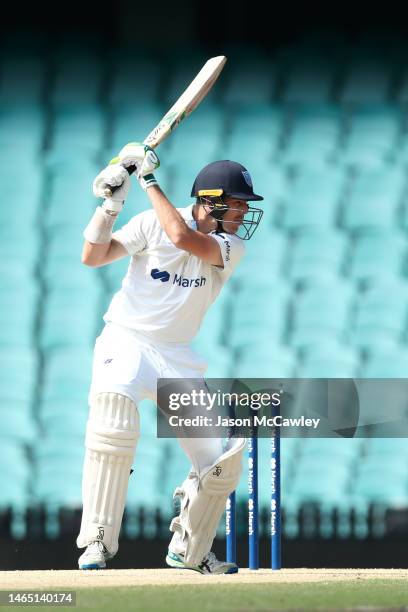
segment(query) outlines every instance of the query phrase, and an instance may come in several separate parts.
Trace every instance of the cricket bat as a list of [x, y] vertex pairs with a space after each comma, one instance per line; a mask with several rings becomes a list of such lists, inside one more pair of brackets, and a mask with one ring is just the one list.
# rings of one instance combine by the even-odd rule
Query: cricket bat
[[[182, 120], [190, 115], [201, 102], [211, 89], [221, 72], [227, 60], [226, 56], [218, 56], [208, 60], [187, 88], [170, 109], [148, 135], [143, 142], [153, 148], [155, 148], [168, 137], [171, 132], [180, 124]], [[110, 198], [115, 189], [115, 188], [105, 190], [105, 196]], [[129, 174], [134, 173], [135, 167], [130, 166], [128, 169]]]

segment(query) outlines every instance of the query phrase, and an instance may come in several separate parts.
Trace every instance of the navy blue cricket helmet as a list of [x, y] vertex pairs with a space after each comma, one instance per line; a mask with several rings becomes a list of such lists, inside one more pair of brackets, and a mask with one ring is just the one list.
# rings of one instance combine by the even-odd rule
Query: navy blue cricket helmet
[[[192, 187], [191, 196], [198, 198], [201, 204], [208, 206], [211, 210], [209, 214], [218, 220], [218, 231], [228, 231], [222, 226], [228, 223], [223, 221], [223, 216], [231, 207], [224, 202], [223, 196], [231, 197], [247, 201], [261, 201], [263, 197], [254, 193], [250, 174], [244, 166], [231, 160], [219, 160], [206, 165], [197, 176]], [[236, 233], [240, 238], [247, 240], [252, 236], [258, 226], [263, 214], [262, 210], [249, 205], [242, 223], [243, 232]]]

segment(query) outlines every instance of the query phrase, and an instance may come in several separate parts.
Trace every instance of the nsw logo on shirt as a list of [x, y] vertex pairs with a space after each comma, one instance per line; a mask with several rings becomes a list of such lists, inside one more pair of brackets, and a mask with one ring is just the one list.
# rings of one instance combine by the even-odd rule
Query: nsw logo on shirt
[[[188, 278], [182, 276], [175, 273], [173, 277], [173, 281], [172, 284], [175, 285], [175, 284], [181, 287], [203, 287], [206, 283], [206, 277]], [[170, 274], [166, 271], [161, 271], [158, 269], [151, 269], [151, 277], [155, 280], [159, 280], [162, 282], [168, 282], [170, 279]]]

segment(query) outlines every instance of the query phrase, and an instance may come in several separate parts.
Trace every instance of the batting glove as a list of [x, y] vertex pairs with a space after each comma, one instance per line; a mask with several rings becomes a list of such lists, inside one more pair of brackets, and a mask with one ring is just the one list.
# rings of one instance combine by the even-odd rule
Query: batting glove
[[97, 175], [93, 182], [93, 192], [96, 197], [105, 197], [107, 193], [111, 192], [111, 196], [105, 199], [102, 208], [106, 211], [117, 215], [122, 210], [124, 202], [129, 192], [131, 182], [128, 172], [121, 164], [111, 162], [104, 170]]
[[149, 187], [158, 183], [152, 173], [161, 165], [158, 157], [154, 150], [149, 146], [142, 143], [134, 142], [126, 144], [123, 148], [116, 159], [119, 163], [125, 167], [135, 166], [135, 173], [139, 183], [145, 191]]

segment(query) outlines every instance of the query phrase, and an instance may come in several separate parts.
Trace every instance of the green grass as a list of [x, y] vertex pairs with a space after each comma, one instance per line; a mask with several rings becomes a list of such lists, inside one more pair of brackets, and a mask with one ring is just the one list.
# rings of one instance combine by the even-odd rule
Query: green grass
[[401, 580], [358, 580], [337, 582], [269, 584], [223, 585], [218, 584], [202, 586], [193, 585], [155, 586], [146, 586], [115, 588], [78, 589], [75, 611], [91, 607], [112, 612], [139, 611], [172, 612], [221, 612], [225, 611], [254, 612], [291, 609], [304, 610], [321, 610], [351, 608], [361, 606], [385, 608], [408, 606], [408, 584]]

